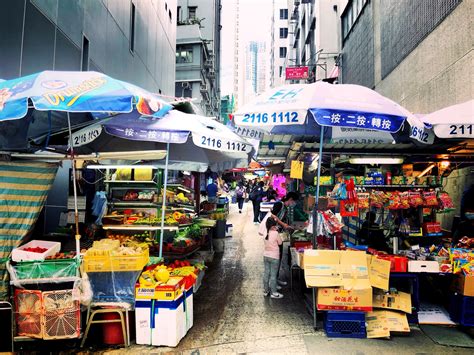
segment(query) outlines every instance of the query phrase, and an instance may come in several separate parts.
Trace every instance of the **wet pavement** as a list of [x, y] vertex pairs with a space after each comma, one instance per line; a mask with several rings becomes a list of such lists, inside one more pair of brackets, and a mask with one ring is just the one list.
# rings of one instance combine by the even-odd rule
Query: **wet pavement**
[[123, 354], [127, 353], [154, 354], [162, 353], [173, 354], [336, 354], [420, 354], [473, 353], [468, 350], [459, 348], [450, 348], [437, 345], [418, 330], [413, 330], [411, 336], [398, 338], [394, 341], [386, 340], [348, 339], [327, 338], [322, 330], [314, 331], [311, 316], [306, 310], [301, 294], [297, 293], [292, 297], [288, 286], [281, 291], [286, 296], [282, 299], [271, 299], [263, 296], [263, 288], [261, 278], [263, 271], [263, 241], [257, 232], [258, 227], [252, 223], [252, 207], [247, 203], [241, 215], [233, 204], [228, 222], [233, 223], [233, 238], [225, 239], [224, 253], [216, 254], [213, 262], [207, 271], [201, 287], [194, 299], [194, 325], [176, 348], [170, 348], [134, 345], [130, 347], [106, 351], [107, 354]]

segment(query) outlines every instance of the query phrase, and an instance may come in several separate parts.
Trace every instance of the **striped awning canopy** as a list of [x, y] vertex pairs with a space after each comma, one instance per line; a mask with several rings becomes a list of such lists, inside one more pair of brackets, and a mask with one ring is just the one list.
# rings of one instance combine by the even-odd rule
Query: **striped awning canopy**
[[58, 167], [57, 164], [44, 163], [38, 162], [4, 162], [0, 161], [0, 300], [5, 297], [8, 289], [7, 274], [5, 264], [9, 257], [12, 250], [20, 244], [22, 239], [31, 231], [43, 207], [52, 184], [55, 178]]

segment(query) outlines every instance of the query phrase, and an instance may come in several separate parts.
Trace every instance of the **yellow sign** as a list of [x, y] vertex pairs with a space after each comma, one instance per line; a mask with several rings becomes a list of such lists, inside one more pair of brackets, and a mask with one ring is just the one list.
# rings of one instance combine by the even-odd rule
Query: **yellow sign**
[[296, 179], [302, 179], [303, 175], [303, 172], [304, 162], [300, 161], [293, 160], [291, 163], [290, 177]]

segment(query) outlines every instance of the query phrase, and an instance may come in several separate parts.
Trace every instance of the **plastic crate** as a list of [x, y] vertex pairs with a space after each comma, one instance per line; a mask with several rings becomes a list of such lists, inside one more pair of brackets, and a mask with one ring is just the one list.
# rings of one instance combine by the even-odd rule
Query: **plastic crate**
[[78, 259], [61, 259], [57, 260], [47, 260], [39, 262], [22, 262], [15, 265], [13, 267], [19, 280], [32, 279], [37, 279], [65, 277], [72, 277], [77, 276], [79, 264]]
[[22, 290], [16, 289], [14, 294], [15, 296], [15, 314], [17, 335], [38, 338], [43, 338], [43, 332], [41, 319], [42, 309], [42, 292], [34, 290]]
[[452, 294], [450, 301], [449, 313], [452, 320], [464, 326], [474, 326], [474, 297], [464, 296], [460, 294]]
[[144, 249], [143, 253], [136, 255], [98, 256], [91, 256], [85, 255], [83, 264], [85, 272], [99, 272], [122, 271], [138, 271], [142, 270], [144, 266], [148, 263], [149, 259], [149, 249]]
[[133, 303], [135, 299], [135, 284], [142, 271], [139, 271], [106, 272], [89, 272], [88, 275], [93, 293], [93, 302], [129, 302]]
[[328, 311], [325, 318], [324, 327], [327, 337], [352, 338], [366, 338], [365, 312], [362, 312], [329, 311]]

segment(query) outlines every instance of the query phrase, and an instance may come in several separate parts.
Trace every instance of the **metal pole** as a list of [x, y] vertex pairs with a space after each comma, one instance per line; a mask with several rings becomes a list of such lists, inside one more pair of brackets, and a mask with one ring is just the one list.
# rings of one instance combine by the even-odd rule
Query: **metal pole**
[[162, 208], [161, 219], [162, 217], [161, 223], [160, 244], [159, 253], [159, 257], [161, 258], [162, 257], [162, 253], [164, 234], [165, 211], [166, 207], [166, 200], [167, 186], [168, 174], [169, 152], [169, 145], [170, 143], [168, 142], [166, 147], [166, 156], [165, 165], [164, 176], [163, 195]]
[[71, 159], [72, 167], [72, 171], [74, 199], [74, 210], [75, 230], [76, 252], [76, 257], [79, 258], [80, 256], [80, 240], [81, 236], [79, 232], [79, 219], [77, 201], [77, 197], [76, 174], [76, 161], [74, 158], [74, 153], [72, 133], [70, 118], [70, 114], [71, 113], [67, 112], [68, 125], [70, 145]]
[[[324, 128], [325, 127], [321, 126], [320, 142], [319, 149], [318, 166], [317, 173], [316, 188], [315, 205], [313, 209], [313, 249], [317, 249], [317, 234], [316, 236], [318, 225], [318, 217], [317, 210], [319, 201], [320, 183], [321, 168], [322, 162], [323, 144]], [[316, 331], [317, 328], [317, 311], [316, 288], [312, 287], [313, 315], [313, 326]]]

